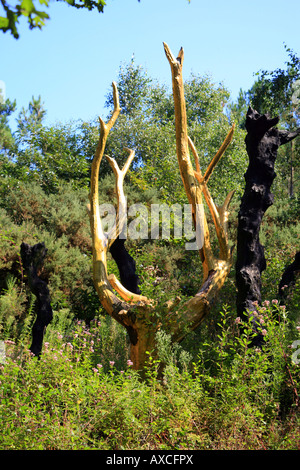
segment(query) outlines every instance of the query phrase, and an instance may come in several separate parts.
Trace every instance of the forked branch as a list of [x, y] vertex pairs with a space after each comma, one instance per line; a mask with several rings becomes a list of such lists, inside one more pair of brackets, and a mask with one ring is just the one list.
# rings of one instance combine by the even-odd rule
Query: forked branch
[[114, 173], [115, 177], [116, 184], [117, 206], [117, 214], [115, 223], [110, 232], [106, 236], [108, 249], [114, 241], [120, 234], [122, 230], [126, 217], [126, 198], [124, 192], [123, 184], [125, 176], [135, 155], [134, 150], [126, 149], [129, 155], [121, 171], [116, 161], [112, 158], [106, 155], [106, 157]]
[[227, 230], [228, 212], [228, 208], [232, 198], [234, 191], [231, 191], [226, 198], [224, 204], [220, 209], [216, 207], [208, 189], [207, 182], [217, 164], [232, 140], [235, 126], [234, 123], [220, 148], [210, 163], [203, 178], [202, 175], [197, 151], [191, 139], [188, 138], [190, 148], [194, 156], [196, 166], [196, 170], [194, 173], [197, 179], [211, 214], [216, 231], [220, 249], [220, 258], [226, 260], [230, 255], [230, 250], [228, 244]]
[[[125, 197], [123, 187], [124, 178], [134, 157], [134, 152], [130, 150], [128, 158], [121, 171], [115, 160], [107, 156], [107, 158], [114, 172], [116, 180], [116, 189], [118, 205], [117, 216], [115, 224], [112, 230], [106, 234], [103, 230], [100, 214], [98, 193], [99, 169], [104, 153], [108, 135], [118, 116], [120, 111], [119, 100], [117, 88], [115, 83], [113, 84], [114, 109], [110, 119], [107, 124], [100, 118], [100, 135], [94, 158], [92, 163], [91, 174], [90, 205], [90, 221], [92, 238], [93, 256], [93, 276], [94, 284], [100, 300], [103, 306], [108, 313], [126, 328], [132, 338], [132, 324], [134, 320], [133, 314], [130, 308], [130, 304], [125, 301], [119, 299], [114, 292], [107, 274], [107, 253], [111, 244], [121, 231], [124, 220], [125, 206]], [[124, 296], [126, 300], [128, 296]]]
[[[210, 210], [216, 230], [220, 249], [220, 259], [231, 264], [231, 251], [228, 245], [227, 232], [227, 223], [228, 208], [233, 192], [227, 199], [219, 213], [210, 194], [207, 185], [209, 179], [215, 167], [228, 147], [232, 139], [234, 130], [234, 124], [232, 127], [220, 148], [208, 166], [203, 177], [202, 174], [199, 159], [195, 146], [188, 136], [184, 89], [182, 74], [183, 58], [184, 56], [182, 48], [176, 59], [171, 52], [167, 44], [163, 43], [166, 55], [171, 67], [174, 100], [177, 155], [181, 175], [188, 199], [191, 204], [192, 213], [195, 214], [197, 205], [202, 205], [202, 193]], [[217, 269], [219, 259], [215, 259], [211, 249], [210, 240], [207, 222], [204, 211], [201, 211], [201, 217], [200, 226], [203, 230], [203, 245], [201, 248], [201, 258], [203, 266], [204, 276], [204, 280], [208, 279], [209, 273]], [[196, 171], [194, 171], [189, 154], [189, 147], [193, 153], [196, 165]]]
[[90, 216], [92, 235], [93, 245], [101, 246], [105, 243], [105, 239], [101, 223], [99, 207], [99, 169], [103, 157], [106, 144], [109, 133], [115, 122], [120, 112], [119, 97], [116, 84], [113, 81], [113, 91], [114, 109], [111, 117], [107, 125], [99, 116], [100, 130], [100, 135], [94, 158], [92, 163], [91, 176], [90, 203]]

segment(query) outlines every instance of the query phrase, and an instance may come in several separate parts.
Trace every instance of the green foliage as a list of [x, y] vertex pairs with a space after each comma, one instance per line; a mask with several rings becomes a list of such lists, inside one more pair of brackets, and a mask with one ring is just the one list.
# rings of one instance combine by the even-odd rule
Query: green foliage
[[[22, 336], [26, 335], [26, 326], [24, 324], [24, 315], [26, 311], [27, 296], [25, 291], [18, 286], [16, 278], [8, 275], [6, 279], [6, 288], [1, 292], [3, 293], [0, 297], [0, 332], [1, 338], [7, 339], [20, 337], [20, 332], [22, 332]], [[30, 322], [31, 317], [30, 312], [32, 309], [32, 305], [30, 305], [30, 310], [26, 316], [27, 323]]]
[[286, 46], [285, 47], [289, 57], [288, 61], [286, 63], [286, 70], [282, 69], [277, 69], [274, 71], [263, 71], [259, 72], [259, 78], [248, 93], [249, 99], [255, 109], [256, 109], [262, 114], [268, 112], [273, 115], [281, 115], [292, 111], [293, 100], [292, 97], [295, 91], [293, 86], [300, 77], [300, 60], [292, 50]]
[[[231, 117], [238, 123], [241, 128], [245, 128], [245, 116], [249, 105], [262, 114], [269, 113], [272, 117], [279, 116], [280, 120], [279, 125], [281, 128], [293, 131], [300, 125], [300, 102], [299, 98], [300, 72], [300, 58], [289, 48], [285, 44], [285, 49], [288, 55], [288, 58], [285, 64], [285, 68], [279, 68], [273, 71], [260, 71], [256, 73], [257, 79], [251, 88], [247, 91], [240, 90], [238, 98], [236, 102], [229, 105]], [[299, 138], [289, 144], [280, 147], [276, 163], [276, 168], [277, 178], [274, 183], [274, 187], [276, 191], [276, 195], [293, 197], [299, 193], [299, 165], [300, 147]]]
[[[249, 347], [253, 333], [251, 326], [243, 325], [242, 334], [237, 331], [234, 335], [232, 330], [241, 326], [233, 325], [233, 320], [226, 309], [220, 316], [218, 341], [213, 343], [206, 343], [202, 352], [200, 370], [210, 396], [220, 397], [218, 417], [213, 424], [215, 433], [222, 442], [231, 427], [235, 428], [235, 433], [227, 439], [226, 448], [233, 448], [236, 435], [240, 434], [240, 448], [277, 448], [272, 441], [271, 435], [268, 445], [264, 445], [264, 437], [270, 428], [274, 430], [276, 420], [288, 402], [291, 407], [293, 400], [297, 400], [297, 393], [293, 377], [299, 377], [297, 369], [291, 362], [291, 357], [286, 354], [285, 350], [291, 340], [286, 327], [286, 316], [274, 301], [263, 303], [271, 307], [258, 307], [257, 316], [261, 324], [261, 330], [266, 339], [262, 350]], [[226, 421], [219, 420], [223, 413], [227, 414]], [[249, 438], [253, 431], [253, 439]], [[224, 424], [227, 430], [224, 434]]]
[[131, 247], [131, 254], [135, 257], [137, 273], [140, 279], [140, 284], [143, 294], [151, 298], [159, 298], [161, 304], [179, 295], [183, 299], [193, 294], [196, 290], [201, 278], [202, 269], [194, 255], [194, 252], [186, 252], [183, 246], [174, 244], [167, 241], [164, 243], [160, 241], [154, 242], [144, 243]]
[[[36, 1], [30, 0], [18, 0], [17, 4], [13, 6], [9, 4], [6, 0], [1, 0], [2, 7], [6, 16], [0, 16], [0, 29], [4, 32], [10, 31], [14, 38], [18, 39], [19, 37], [18, 27], [19, 19], [23, 17], [27, 18], [27, 21], [30, 29], [38, 28], [41, 29], [45, 26], [46, 22], [50, 17], [46, 11], [39, 10], [42, 8], [49, 7], [50, 0], [40, 0]], [[78, 9], [84, 8], [90, 10], [96, 9], [99, 12], [103, 12], [103, 9], [106, 4], [104, 0], [58, 0], [66, 2], [69, 5]]]
[[14, 141], [11, 131], [9, 127], [8, 118], [16, 109], [16, 101], [11, 101], [8, 99], [4, 101], [1, 98], [1, 93], [0, 95], [0, 154], [1, 156], [10, 149], [12, 148]]
[[[247, 324], [242, 331], [234, 318], [236, 295], [234, 266], [208, 319], [178, 345], [162, 330], [166, 302], [179, 296], [182, 303], [197, 291], [202, 283], [202, 266], [197, 252], [185, 250], [184, 241], [175, 239], [172, 232], [169, 240], [127, 240], [126, 245], [135, 260], [143, 294], [160, 301], [155, 315], [162, 326], [157, 335], [158, 358], [154, 359], [150, 350], [144, 382], [131, 368], [126, 330], [104, 313], [92, 283], [90, 226], [86, 210], [90, 165], [98, 140], [99, 126], [92, 121], [44, 126], [45, 109], [40, 98], [34, 99], [19, 114], [17, 131], [14, 136], [9, 128], [7, 118], [15, 109], [15, 103], [5, 101], [0, 110], [0, 340], [6, 339], [7, 361], [0, 373], [0, 415], [4, 428], [0, 441], [2, 449], [244, 449], [296, 449], [299, 444], [299, 417], [298, 412], [299, 366], [292, 362], [290, 345], [298, 338], [299, 318], [299, 280], [287, 295], [285, 309], [276, 302], [279, 279], [286, 265], [292, 261], [298, 248], [300, 237], [298, 183], [294, 183], [294, 197], [289, 199], [287, 186], [289, 149], [279, 155], [273, 188], [275, 203], [267, 211], [262, 222], [261, 237], [267, 260], [267, 268], [263, 273], [263, 299], [272, 299], [256, 309], [267, 339], [262, 352], [249, 347], [250, 333]], [[106, 153], [115, 158], [121, 167], [126, 155], [125, 147], [136, 148], [136, 160], [124, 182], [128, 206], [140, 201], [150, 209], [152, 203], [187, 203], [178, 168], [175, 145], [173, 100], [170, 91], [155, 81], [133, 61], [121, 67], [118, 80], [122, 113], [109, 136]], [[232, 143], [210, 179], [210, 190], [217, 204], [221, 204], [229, 190], [236, 189], [229, 221], [229, 239], [235, 244], [239, 205], [244, 185], [243, 175], [247, 165], [242, 118], [247, 104], [242, 91], [236, 105], [230, 105], [228, 91], [208, 78], [192, 75], [186, 84], [186, 93], [189, 133], [197, 148], [203, 171], [217, 151], [234, 120], [238, 125]], [[29, 292], [20, 257], [21, 241], [31, 244], [44, 241], [49, 252], [40, 275], [49, 285], [54, 317], [46, 332], [42, 359], [38, 362], [27, 353], [35, 313], [35, 298]], [[114, 179], [110, 168], [103, 158], [100, 179], [100, 202], [116, 202]], [[299, 168], [299, 144], [295, 143], [293, 158], [295, 175]], [[118, 276], [118, 269], [109, 255], [108, 270]], [[165, 367], [162, 379], [157, 375], [162, 361]], [[111, 109], [113, 97], [109, 94], [106, 105]], [[282, 126], [287, 113], [282, 109]], [[212, 235], [212, 249], [217, 245]]]
[[[130, 63], [120, 68], [117, 84], [119, 90], [122, 113], [110, 134], [106, 150], [107, 154], [114, 157], [122, 164], [126, 155], [123, 150], [126, 146], [136, 150], [134, 169], [130, 174], [131, 182], [141, 189], [152, 187], [157, 189], [160, 200], [171, 204], [175, 202], [186, 203], [186, 197], [182, 184], [176, 156], [173, 97], [169, 90], [150, 77], [145, 70], [135, 64], [133, 58]], [[229, 93], [223, 86], [214, 84], [210, 77], [200, 77], [193, 74], [190, 79], [185, 82], [185, 90], [189, 134], [199, 153], [201, 167], [204, 171], [219, 148], [230, 128], [230, 120], [226, 115], [224, 111], [229, 98]], [[237, 195], [241, 194], [243, 183], [242, 176], [246, 169], [247, 157], [244, 144], [245, 132], [237, 127], [232, 144], [219, 164], [210, 182], [212, 193], [220, 204], [230, 190], [236, 189]], [[113, 98], [110, 92], [106, 104], [112, 110]]]
[[46, 194], [39, 185], [24, 183], [15, 188], [6, 189], [6, 199], [0, 203], [15, 224], [20, 225], [25, 222], [31, 223], [37, 227], [43, 227], [43, 229], [59, 238], [65, 236], [69, 244], [80, 249], [84, 252], [91, 249], [89, 226], [89, 222], [86, 207], [88, 199], [88, 192], [85, 190], [80, 190], [74, 191], [71, 186], [60, 186], [56, 194]]
[[[179, 172], [176, 154], [173, 101], [170, 91], [153, 79], [140, 67], [132, 60], [129, 64], [121, 66], [117, 82], [122, 112], [108, 138], [106, 153], [117, 160], [120, 167], [124, 162], [127, 155], [125, 148], [135, 149], [136, 156], [129, 176], [131, 185], [141, 192], [149, 188], [154, 188], [160, 200], [171, 204], [175, 202], [184, 203], [186, 199]], [[99, 125], [92, 122], [73, 122], [51, 126], [45, 126], [43, 120], [46, 112], [41, 99], [33, 97], [28, 106], [19, 113], [17, 130], [14, 136], [14, 144], [1, 154], [0, 181], [3, 191], [17, 184], [21, 181], [38, 183], [47, 193], [57, 192], [62, 183], [71, 183], [74, 188], [87, 187], [91, 163], [99, 136]], [[221, 85], [215, 85], [209, 77], [192, 76], [185, 86], [188, 115], [189, 133], [199, 152], [202, 167], [204, 170], [220, 146], [230, 127], [230, 123], [224, 112], [229, 96], [228, 91]], [[247, 162], [244, 144], [244, 131], [237, 129], [232, 144], [211, 179], [212, 194], [222, 202], [227, 193], [234, 188], [238, 196], [241, 192], [243, 182], [242, 177]], [[100, 177], [104, 178], [107, 174], [111, 174], [111, 170], [105, 158], [101, 164]], [[108, 94], [106, 105], [112, 111], [112, 94]], [[3, 132], [9, 135], [9, 128], [3, 123]], [[10, 112], [6, 104], [6, 116]]]
[[[22, 168], [26, 175], [23, 181], [33, 181], [38, 183], [49, 192], [55, 192], [62, 181], [70, 183], [77, 187], [87, 186], [90, 167], [90, 161], [92, 156], [89, 151], [86, 133], [86, 124], [78, 122], [74, 123], [71, 122], [65, 125], [59, 124], [53, 126], [47, 127], [43, 125], [43, 120], [46, 113], [40, 98], [36, 99], [33, 97], [27, 109], [23, 108], [19, 114], [17, 130], [15, 134], [17, 149], [10, 155], [17, 168]], [[91, 152], [94, 153], [95, 146]]]
[[89, 230], [89, 222], [85, 208], [87, 199], [87, 193], [74, 192], [72, 189], [62, 190], [55, 195], [46, 195], [38, 186], [20, 185], [19, 189], [14, 188], [6, 193], [7, 211], [0, 209], [1, 232], [0, 247], [0, 291], [6, 288], [6, 278], [9, 273], [17, 278], [20, 286], [24, 282], [19, 252], [22, 241], [26, 242], [32, 245], [41, 241], [45, 242], [48, 252], [41, 275], [49, 284], [53, 309], [58, 311], [68, 307], [71, 311], [74, 318], [75, 313], [79, 318], [92, 318], [99, 309], [99, 302], [94, 290], [91, 273], [91, 246]]
[[125, 352], [123, 330], [117, 323], [105, 318], [96, 319], [89, 327], [80, 321], [71, 328], [66, 323], [57, 330], [58, 322], [48, 327], [41, 360], [34, 359], [24, 347], [16, 346], [12, 341], [5, 341], [6, 359], [0, 370], [0, 415], [3, 426], [0, 441], [0, 449], [5, 450], [20, 449], [59, 450], [75, 449], [126, 450], [295, 450], [299, 448], [299, 418], [296, 407], [300, 380], [298, 366], [291, 360], [289, 326], [286, 317], [279, 321], [276, 314], [284, 311], [273, 302], [257, 311], [267, 334], [263, 352], [249, 348], [249, 335], [252, 329], [240, 329], [229, 310], [225, 308], [220, 314], [217, 340], [213, 343], [204, 341], [198, 345], [197, 355], [193, 358], [180, 347], [173, 347], [165, 334], [161, 331], [159, 341], [161, 358], [168, 363], [161, 381], [157, 376], [158, 362], [149, 354], [146, 380], [141, 380], [138, 374], [131, 368], [132, 364]]
[[288, 55], [288, 59], [285, 64], [285, 69], [279, 68], [273, 71], [262, 70], [256, 73], [257, 78], [253, 85], [248, 91], [240, 90], [238, 98], [235, 103], [230, 103], [229, 108], [230, 111], [240, 125], [244, 128], [245, 116], [249, 104], [261, 114], [268, 113], [273, 116], [280, 115], [282, 122], [289, 120], [293, 117], [299, 119], [298, 81], [300, 77], [300, 59], [291, 49], [284, 45], [286, 51]]

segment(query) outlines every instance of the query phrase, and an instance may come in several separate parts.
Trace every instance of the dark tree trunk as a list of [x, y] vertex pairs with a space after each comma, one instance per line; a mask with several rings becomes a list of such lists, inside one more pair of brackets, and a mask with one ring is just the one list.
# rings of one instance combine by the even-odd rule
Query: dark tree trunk
[[282, 277], [279, 284], [279, 292], [278, 292], [280, 300], [283, 301], [285, 300], [289, 292], [290, 288], [293, 288], [295, 284], [297, 275], [300, 275], [300, 252], [297, 252], [294, 261], [289, 265], [288, 265], [283, 273]]
[[131, 256], [127, 251], [125, 245], [125, 239], [121, 239], [118, 237], [113, 243], [110, 248], [110, 252], [118, 267], [121, 282], [126, 289], [133, 293], [137, 294], [141, 294], [138, 284], [139, 284], [139, 279], [136, 273], [136, 265], [134, 260]]
[[[270, 190], [273, 181], [276, 176], [274, 169], [278, 148], [293, 139], [300, 133], [300, 129], [292, 133], [274, 127], [279, 121], [278, 116], [272, 119], [267, 115], [261, 115], [256, 111], [249, 107], [246, 118], [246, 126], [247, 134], [245, 140], [249, 161], [248, 168], [244, 176], [246, 183], [244, 194], [242, 198], [238, 219], [237, 248], [236, 276], [237, 294], [237, 315], [245, 320], [246, 313], [255, 310], [254, 301], [261, 303], [261, 273], [266, 267], [264, 248], [259, 241], [259, 232], [263, 216], [266, 211], [273, 203], [273, 196]], [[254, 338], [254, 344], [262, 344], [261, 334]], [[256, 322], [252, 316], [253, 328], [256, 332]]]
[[47, 252], [44, 243], [39, 243], [33, 246], [31, 246], [25, 243], [21, 243], [21, 257], [24, 270], [27, 275], [30, 289], [36, 297], [36, 319], [32, 331], [32, 343], [30, 349], [33, 354], [39, 357], [41, 353], [44, 335], [47, 325], [51, 322], [53, 315], [51, 305], [51, 301], [48, 287], [46, 282], [41, 279], [38, 275], [38, 270], [42, 265]]

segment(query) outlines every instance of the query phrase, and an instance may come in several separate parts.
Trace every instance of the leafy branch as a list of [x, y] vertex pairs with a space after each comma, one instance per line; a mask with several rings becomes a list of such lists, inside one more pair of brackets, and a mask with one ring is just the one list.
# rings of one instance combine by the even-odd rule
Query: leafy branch
[[[17, 39], [19, 38], [18, 25], [20, 17], [26, 17], [30, 28], [31, 29], [37, 28], [42, 29], [46, 22], [50, 18], [49, 14], [45, 11], [40, 10], [37, 6], [37, 4], [43, 5], [43, 7], [49, 7], [49, 0], [39, 0], [34, 2], [33, 0], [19, 0], [15, 7], [10, 6], [6, 0], [0, 0], [6, 16], [0, 16], [0, 29], [4, 32], [10, 31], [13, 36]], [[104, 0], [56, 0], [58, 1], [62, 1], [73, 7], [80, 9], [85, 8], [90, 11], [96, 8], [99, 12], [103, 12], [104, 7], [106, 4]]]

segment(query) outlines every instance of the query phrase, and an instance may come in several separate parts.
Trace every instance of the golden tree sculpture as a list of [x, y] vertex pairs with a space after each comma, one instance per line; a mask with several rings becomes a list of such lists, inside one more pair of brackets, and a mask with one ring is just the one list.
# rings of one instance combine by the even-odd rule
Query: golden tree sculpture
[[[161, 327], [171, 336], [173, 342], [181, 341], [187, 333], [200, 325], [209, 312], [230, 271], [232, 263], [232, 250], [228, 244], [227, 225], [229, 212], [228, 208], [234, 192], [230, 192], [221, 207], [216, 207], [208, 189], [208, 181], [215, 167], [232, 140], [234, 130], [233, 126], [203, 175], [200, 166], [199, 159], [196, 149], [188, 135], [186, 109], [182, 72], [184, 53], [182, 47], [176, 59], [166, 43], [164, 49], [171, 68], [175, 114], [176, 148], [178, 163], [184, 188], [191, 208], [194, 227], [202, 230], [203, 245], [199, 247], [199, 253], [203, 268], [203, 277], [200, 288], [193, 297], [179, 305], [179, 299], [170, 300], [165, 306], [165, 316], [162, 324], [155, 314], [159, 299], [151, 299], [128, 291], [115, 276], [107, 273], [107, 255], [109, 248], [122, 231], [124, 222], [126, 201], [123, 186], [125, 176], [135, 155], [133, 150], [128, 150], [128, 159], [121, 170], [115, 159], [106, 156], [115, 176], [117, 203], [117, 218], [114, 226], [108, 233], [104, 232], [101, 221], [99, 205], [99, 166], [104, 155], [107, 138], [120, 112], [119, 98], [116, 83], [112, 84], [113, 88], [114, 110], [107, 124], [100, 117], [100, 135], [91, 170], [90, 200], [89, 211], [93, 252], [93, 281], [101, 303], [108, 314], [127, 329], [130, 342], [130, 355], [134, 369], [143, 371], [149, 353], [156, 354], [156, 334]], [[207, 220], [203, 207], [203, 196], [210, 211], [218, 240], [219, 252], [217, 257], [213, 254]], [[190, 157], [190, 150], [195, 160], [194, 170]]]

